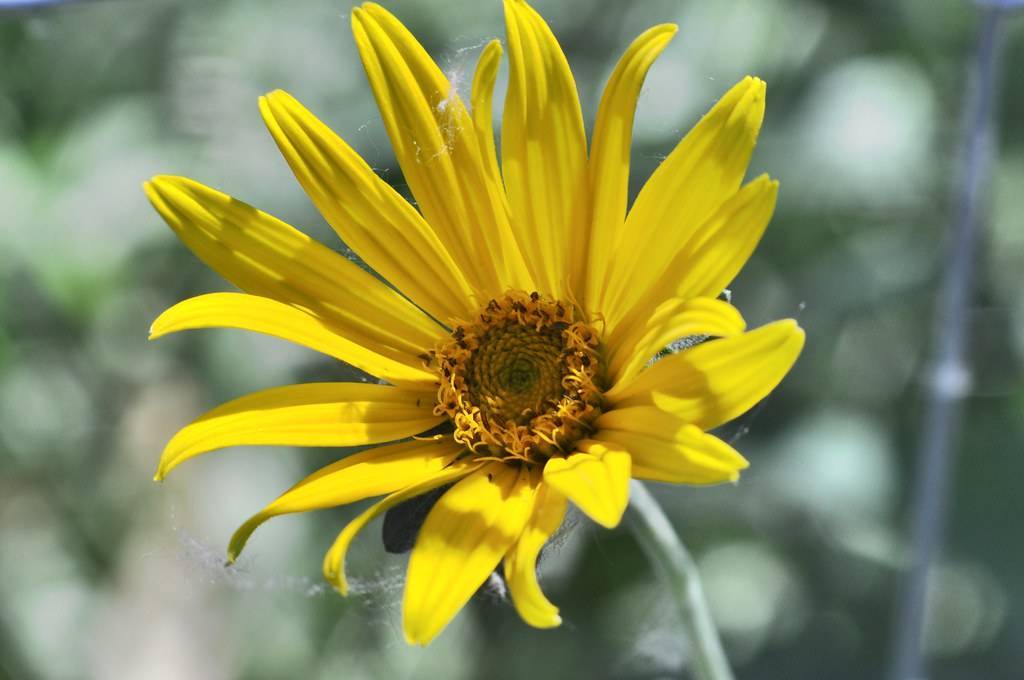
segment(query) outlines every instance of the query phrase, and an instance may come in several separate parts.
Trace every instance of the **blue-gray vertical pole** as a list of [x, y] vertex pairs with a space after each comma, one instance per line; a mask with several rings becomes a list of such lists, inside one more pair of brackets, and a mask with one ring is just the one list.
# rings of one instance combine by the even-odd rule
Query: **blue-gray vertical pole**
[[989, 2], [982, 4], [982, 20], [965, 101], [964, 140], [954, 190], [954, 207], [948, 255], [933, 328], [934, 358], [927, 380], [927, 392], [911, 512], [909, 565], [902, 584], [895, 622], [894, 646], [890, 672], [891, 680], [919, 680], [925, 677], [922, 649], [928, 574], [941, 544], [948, 500], [952, 462], [959, 436], [962, 402], [971, 382], [967, 355], [967, 329], [976, 249], [985, 217], [984, 202], [995, 138], [993, 109], [997, 98], [1003, 17], [1011, 6], [1023, 4], [1019, 2]]

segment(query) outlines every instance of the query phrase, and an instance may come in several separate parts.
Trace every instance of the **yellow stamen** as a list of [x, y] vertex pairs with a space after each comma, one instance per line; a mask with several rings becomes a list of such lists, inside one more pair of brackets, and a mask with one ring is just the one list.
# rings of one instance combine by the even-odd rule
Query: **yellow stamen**
[[512, 290], [502, 297], [490, 300], [471, 322], [457, 323], [450, 337], [428, 356], [430, 366], [440, 377], [434, 414], [448, 416], [455, 427], [454, 438], [483, 459], [539, 463], [554, 455], [570, 454], [574, 444], [590, 433], [592, 421], [601, 413], [601, 392], [594, 382], [599, 374], [599, 335], [590, 325], [574, 320], [574, 306], [532, 293]]

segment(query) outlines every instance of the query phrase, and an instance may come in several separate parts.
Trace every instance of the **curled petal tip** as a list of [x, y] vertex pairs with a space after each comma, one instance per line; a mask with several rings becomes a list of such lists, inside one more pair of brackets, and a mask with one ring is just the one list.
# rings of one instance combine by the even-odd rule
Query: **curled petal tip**
[[806, 336], [806, 332], [799, 324], [796, 319], [786, 319], [779, 322], [789, 333], [788, 341], [796, 343], [802, 347], [805, 341]]
[[679, 26], [674, 23], [662, 23], [664, 24], [659, 24], [651, 28], [650, 30], [664, 35], [669, 40], [677, 34], [679, 30]]
[[348, 595], [348, 583], [342, 570], [332, 565], [325, 564], [323, 572], [325, 580], [337, 593], [344, 597]]
[[342, 578], [327, 578], [328, 582], [337, 593], [343, 597], [347, 597], [349, 590], [346, 581]]
[[166, 174], [160, 174], [152, 176], [148, 183], [154, 190], [158, 190], [162, 185], [175, 184], [183, 184], [189, 181], [188, 178], [176, 175]]

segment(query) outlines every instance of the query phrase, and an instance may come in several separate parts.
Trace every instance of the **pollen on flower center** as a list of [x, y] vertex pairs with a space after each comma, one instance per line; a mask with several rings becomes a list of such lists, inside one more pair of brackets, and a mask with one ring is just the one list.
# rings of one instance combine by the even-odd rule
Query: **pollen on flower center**
[[570, 453], [573, 445], [591, 431], [590, 423], [600, 414], [601, 392], [594, 383], [600, 368], [597, 333], [589, 325], [575, 320], [572, 306], [538, 295], [514, 291], [492, 301], [470, 322], [458, 324], [447, 341], [429, 354], [430, 363], [440, 376], [435, 414], [449, 416], [454, 426], [454, 438], [478, 454], [502, 459], [512, 458], [538, 463], [551, 456]]

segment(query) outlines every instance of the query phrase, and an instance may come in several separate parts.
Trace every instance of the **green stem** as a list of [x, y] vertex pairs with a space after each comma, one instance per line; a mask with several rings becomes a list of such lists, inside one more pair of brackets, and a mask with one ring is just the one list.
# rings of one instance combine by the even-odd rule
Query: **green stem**
[[630, 490], [629, 525], [641, 547], [669, 587], [690, 641], [694, 673], [698, 680], [734, 680], [706, 601], [696, 565], [691, 555], [682, 543], [661, 507], [643, 484], [633, 479]]

